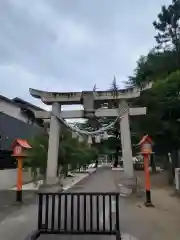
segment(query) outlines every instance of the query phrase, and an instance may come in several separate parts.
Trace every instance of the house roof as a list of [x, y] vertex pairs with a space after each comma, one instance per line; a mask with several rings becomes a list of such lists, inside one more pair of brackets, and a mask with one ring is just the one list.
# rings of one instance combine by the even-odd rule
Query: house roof
[[12, 149], [16, 144], [17, 142], [21, 147], [29, 149], [32, 148], [27, 141], [27, 140], [17, 138], [12, 145]]
[[139, 143], [140, 146], [143, 142], [147, 141], [152, 144], [153, 144], [151, 137], [147, 135], [143, 136], [143, 137]]
[[32, 108], [35, 110], [42, 110], [40, 111], [45, 110], [28, 102], [20, 98], [16, 97], [17, 98], [13, 98], [12, 101], [21, 106], [23, 105], [27, 107]]
[[6, 97], [2, 95], [0, 95], [0, 100], [2, 100], [11, 104], [12, 104], [17, 107], [24, 108], [22, 107], [29, 108], [27, 107], [32, 108], [35, 110], [45, 110], [28, 102], [22, 99], [17, 97], [12, 99]]
[[14, 102], [13, 101], [13, 100], [6, 97], [2, 95], [0, 95], [0, 100], [2, 100], [12, 104], [16, 106], [19, 106]]

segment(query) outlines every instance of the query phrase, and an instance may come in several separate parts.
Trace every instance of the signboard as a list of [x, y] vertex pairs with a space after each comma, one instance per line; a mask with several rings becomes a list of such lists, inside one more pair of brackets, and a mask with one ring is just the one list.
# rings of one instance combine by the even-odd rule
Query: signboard
[[21, 154], [22, 150], [22, 147], [18, 145], [14, 147], [14, 154], [17, 155]]
[[141, 148], [141, 152], [144, 153], [151, 154], [152, 152], [152, 147], [150, 143], [146, 142], [144, 142], [143, 144], [142, 142]]

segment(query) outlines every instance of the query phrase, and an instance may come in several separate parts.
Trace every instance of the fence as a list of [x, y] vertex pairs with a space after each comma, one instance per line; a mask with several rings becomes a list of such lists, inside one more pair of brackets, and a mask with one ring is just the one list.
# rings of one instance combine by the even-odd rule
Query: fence
[[33, 240], [38, 238], [39, 234], [76, 234], [80, 235], [87, 234], [116, 235], [117, 240], [121, 239], [120, 234], [119, 211], [119, 193], [111, 193], [113, 192], [105, 193], [66, 193], [40, 193], [39, 196], [38, 228], [39, 232], [34, 232], [34, 238], [28, 238]]

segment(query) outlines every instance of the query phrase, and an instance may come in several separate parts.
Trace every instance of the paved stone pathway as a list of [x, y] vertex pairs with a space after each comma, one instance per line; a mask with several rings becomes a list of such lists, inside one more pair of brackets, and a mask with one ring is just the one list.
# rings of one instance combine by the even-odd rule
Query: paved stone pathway
[[[3, 236], [3, 240], [11, 240], [15, 239], [22, 240], [33, 230], [37, 228], [37, 214], [38, 210], [36, 204], [31, 204], [33, 205], [25, 206], [14, 212], [8, 216], [2, 221], [0, 223], [0, 236]], [[97, 172], [92, 174], [90, 177], [86, 178], [73, 187], [70, 191], [77, 192], [81, 191], [82, 192], [95, 192], [102, 191], [100, 192], [107, 191], [115, 191], [116, 189], [112, 174], [112, 170], [109, 168], [101, 168], [97, 170]], [[70, 240], [86, 240], [91, 239], [98, 240], [107, 238], [107, 239], [111, 238], [114, 239], [114, 236], [76, 236], [78, 235], [73, 236], [53, 236], [47, 235], [49, 236], [43, 236], [38, 239], [43, 240], [59, 240], [59, 237], [63, 240], [69, 239]], [[128, 239], [127, 237], [130, 237], [126, 234], [124, 234], [124, 240]], [[132, 235], [129, 239], [133, 240]], [[122, 208], [123, 210], [123, 205]]]

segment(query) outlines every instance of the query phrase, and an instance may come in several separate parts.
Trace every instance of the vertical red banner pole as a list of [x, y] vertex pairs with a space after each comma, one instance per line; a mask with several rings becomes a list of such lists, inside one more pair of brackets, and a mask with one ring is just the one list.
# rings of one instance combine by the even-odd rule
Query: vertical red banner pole
[[153, 207], [153, 205], [151, 201], [151, 194], [150, 187], [151, 189], [150, 183], [150, 179], [149, 162], [149, 157], [151, 156], [152, 152], [152, 139], [147, 135], [145, 135], [139, 143], [139, 144], [141, 148], [141, 153], [143, 156], [144, 160], [144, 164], [145, 182], [145, 191], [146, 197], [145, 206], [149, 207]]
[[22, 157], [17, 157], [18, 168], [17, 171], [17, 185], [16, 200], [18, 202], [22, 202], [22, 184], [23, 180], [22, 171], [23, 166], [21, 165], [23, 164], [22, 161]]
[[150, 183], [150, 178], [149, 163], [149, 154], [144, 154], [144, 163], [145, 179], [145, 186], [146, 196], [146, 200], [145, 205], [148, 206], [152, 206], [151, 198]]

